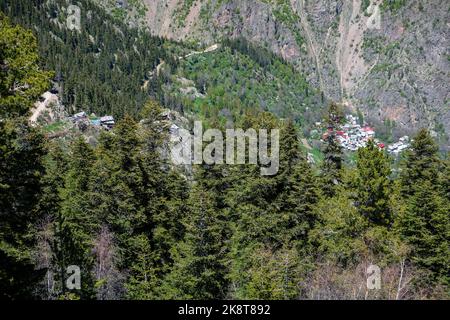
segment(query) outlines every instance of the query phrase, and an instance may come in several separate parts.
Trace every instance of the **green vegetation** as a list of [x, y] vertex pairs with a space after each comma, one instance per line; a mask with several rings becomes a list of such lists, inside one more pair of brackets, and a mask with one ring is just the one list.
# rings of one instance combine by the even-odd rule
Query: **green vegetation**
[[30, 235], [30, 226], [37, 223], [39, 216], [36, 208], [41, 192], [41, 179], [44, 173], [43, 157], [47, 151], [42, 133], [28, 125], [27, 116], [29, 109], [49, 84], [50, 73], [42, 70], [38, 64], [37, 43], [31, 32], [19, 26], [12, 26], [8, 18], [0, 12], [0, 61], [1, 65], [0, 82], [0, 205], [1, 209], [0, 236], [0, 258], [2, 262], [0, 268], [0, 298], [13, 299], [18, 297], [31, 298], [33, 289], [45, 273], [45, 269], [35, 268], [32, 249], [34, 242]]
[[299, 17], [293, 12], [292, 7], [290, 1], [284, 0], [277, 0], [273, 12], [273, 14], [277, 20], [278, 20], [282, 23], [287, 26], [294, 35], [298, 46], [301, 47], [305, 42], [304, 38], [299, 30]]
[[149, 95], [158, 95], [159, 88], [152, 84], [146, 91], [140, 88], [145, 80], [149, 80], [149, 74], [162, 59], [166, 60], [166, 55], [163, 45], [163, 40], [151, 36], [147, 33], [140, 32], [136, 29], [128, 29], [120, 19], [116, 20], [88, 0], [82, 0], [77, 3], [81, 9], [81, 32], [69, 30], [66, 26], [66, 17], [62, 13], [67, 4], [65, 0], [58, 0], [49, 2], [20, 0], [11, 1], [7, 0], [0, 3], [0, 9], [11, 17], [12, 21], [26, 26], [35, 31], [39, 46], [39, 51], [45, 68], [56, 72], [55, 82], [64, 89], [61, 94], [63, 102], [67, 109], [83, 110], [89, 113], [94, 112], [98, 114], [109, 114], [120, 118], [126, 113], [137, 116]]
[[341, 184], [342, 180], [343, 154], [342, 148], [337, 139], [336, 133], [339, 129], [344, 117], [343, 111], [336, 104], [332, 103], [329, 107], [328, 111], [327, 122], [328, 129], [324, 151], [324, 160], [321, 169], [321, 177], [323, 181], [322, 190], [326, 196], [331, 196], [335, 195], [337, 185]]
[[[320, 96], [318, 92], [309, 86], [305, 78], [291, 66], [264, 49], [256, 47], [242, 39], [224, 41], [220, 49], [214, 52], [192, 56], [181, 62], [175, 70], [170, 84], [164, 86], [164, 90], [170, 95], [161, 102], [175, 109], [181, 109], [199, 114], [203, 119], [220, 119], [224, 122], [228, 115], [237, 120], [246, 112], [260, 109], [272, 112], [283, 118], [292, 118], [299, 124], [311, 124], [315, 119], [311, 116], [305, 117], [306, 106], [316, 111], [320, 110]], [[179, 78], [184, 78], [194, 81], [196, 89], [202, 95], [190, 98], [180, 92], [180, 83]]]
[[393, 12], [395, 12], [397, 11], [406, 5], [408, 1], [406, 0], [385, 0], [381, 5], [381, 9], [384, 10], [389, 10]]
[[185, 24], [185, 20], [190, 11], [193, 4], [194, 4], [195, 0], [186, 0], [181, 2], [181, 6], [177, 8], [174, 12], [174, 17], [176, 17], [176, 20], [179, 27], [183, 27]]
[[[403, 161], [400, 177], [392, 176], [390, 159], [372, 143], [358, 150], [355, 168], [345, 166], [334, 132], [342, 122], [342, 112], [332, 103], [325, 119], [330, 131], [322, 167], [311, 167], [301, 149], [297, 122], [308, 122], [306, 107], [316, 107], [316, 93], [311, 91], [305, 80], [287, 64], [244, 42], [225, 42], [219, 52], [192, 56], [179, 64], [169, 60], [160, 79], [164, 91], [155, 91], [155, 96], [165, 103], [177, 94], [176, 77], [190, 78], [204, 97], [180, 98], [180, 106], [195, 112], [223, 132], [228, 114], [220, 111], [228, 106], [237, 126], [245, 129], [280, 129], [279, 171], [270, 177], [261, 175], [259, 166], [251, 164], [227, 165], [195, 164], [189, 179], [166, 158], [168, 129], [160, 125], [165, 119], [160, 101], [147, 98], [137, 119], [125, 114], [111, 131], [102, 131], [98, 144], [92, 146], [81, 136], [70, 141], [45, 139], [38, 128], [31, 128], [27, 123], [28, 111], [42, 92], [48, 89], [51, 74], [39, 66], [36, 40], [31, 33], [0, 15], [1, 46], [0, 103], [0, 297], [7, 299], [370, 299], [449, 299], [450, 161], [439, 158], [436, 143], [427, 130], [421, 130], [414, 138], [412, 149]], [[373, 263], [382, 268], [382, 289], [369, 291], [360, 289], [366, 285], [366, 267]], [[65, 285], [67, 266], [80, 266], [81, 289], [71, 289]], [[131, 99], [122, 106], [123, 113], [137, 111], [135, 99]], [[94, 81], [86, 83], [86, 91], [97, 89]], [[277, 102], [286, 104], [286, 111], [277, 106]]]
[[65, 126], [67, 123], [64, 121], [58, 121], [53, 123], [52, 123], [42, 128], [46, 132], [58, 132], [62, 130]]
[[361, 5], [361, 9], [364, 14], [367, 14], [367, 12], [366, 12], [371, 3], [371, 1], [369, 0], [363, 0]]

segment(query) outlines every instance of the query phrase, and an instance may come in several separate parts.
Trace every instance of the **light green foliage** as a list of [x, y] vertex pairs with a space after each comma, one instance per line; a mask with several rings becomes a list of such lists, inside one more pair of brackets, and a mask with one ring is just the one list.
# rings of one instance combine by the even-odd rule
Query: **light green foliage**
[[304, 118], [303, 113], [308, 104], [311, 108], [320, 108], [318, 104], [319, 98], [317, 93], [310, 88], [304, 77], [290, 66], [279, 59], [274, 57], [262, 48], [254, 48], [242, 40], [225, 42], [222, 48], [217, 51], [205, 54], [192, 56], [182, 62], [177, 72], [177, 77], [183, 77], [194, 81], [198, 91], [206, 96], [193, 99], [188, 98], [180, 93], [180, 85], [175, 81], [166, 88], [175, 98], [182, 102], [185, 110], [192, 111], [206, 119], [223, 119], [222, 112], [227, 109], [235, 119], [239, 119], [246, 110], [255, 110], [261, 109], [272, 112], [281, 117], [292, 117], [295, 121], [303, 124], [310, 120]]
[[4, 14], [0, 13], [0, 50], [1, 77], [0, 88], [0, 118], [26, 115], [32, 105], [45, 90], [49, 85], [50, 72], [42, 71], [39, 65], [38, 46], [35, 38], [30, 30], [26, 30], [19, 26], [13, 26]]

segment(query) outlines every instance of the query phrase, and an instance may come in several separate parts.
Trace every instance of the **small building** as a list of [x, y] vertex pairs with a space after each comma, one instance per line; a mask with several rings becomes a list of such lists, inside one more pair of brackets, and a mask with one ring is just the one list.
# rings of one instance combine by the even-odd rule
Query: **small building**
[[114, 118], [111, 116], [104, 116], [100, 118], [100, 124], [105, 127], [109, 129], [112, 128], [115, 124]]
[[75, 114], [72, 116], [76, 119], [86, 118], [87, 116], [87, 114], [83, 111], [80, 112]]
[[75, 123], [81, 121], [82, 121], [87, 119], [87, 115], [84, 111], [80, 111], [82, 112], [77, 113], [70, 117], [69, 116], [69, 120], [70, 120]]
[[101, 123], [100, 119], [92, 119], [91, 118], [90, 123], [95, 126], [100, 126], [101, 124]]

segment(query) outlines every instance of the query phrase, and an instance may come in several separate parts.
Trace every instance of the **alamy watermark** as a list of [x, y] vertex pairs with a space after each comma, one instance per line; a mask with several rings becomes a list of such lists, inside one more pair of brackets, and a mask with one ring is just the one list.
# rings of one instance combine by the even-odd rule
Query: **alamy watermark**
[[67, 267], [66, 273], [71, 275], [66, 279], [66, 285], [67, 289], [71, 290], [75, 289], [80, 290], [81, 288], [81, 274], [80, 267], [76, 265], [71, 265]]
[[379, 266], [375, 265], [370, 265], [367, 269], [366, 274], [367, 272], [368, 277], [367, 278], [366, 285], [368, 290], [380, 290], [381, 288], [381, 270]]
[[[189, 130], [179, 128], [180, 141], [171, 148], [171, 153], [172, 161], [176, 164], [200, 164], [204, 163], [209, 164], [249, 164], [260, 165], [260, 169], [261, 175], [275, 175], [279, 169], [279, 141], [280, 133], [279, 129], [270, 129], [270, 137], [267, 129], [259, 129], [259, 132], [252, 128], [246, 130], [240, 129], [225, 129], [225, 141], [222, 131], [217, 129], [209, 129], [203, 132], [202, 121], [194, 121], [193, 135]], [[204, 142], [210, 142], [205, 147]]]
[[373, 29], [380, 30], [381, 28], [381, 16], [380, 5], [379, 1], [375, 0], [376, 1], [372, 1], [368, 8], [366, 9], [366, 13], [370, 15], [366, 23], [367, 28], [369, 29]]
[[66, 10], [67, 14], [66, 23], [67, 28], [70, 30], [75, 30], [80, 31], [81, 29], [81, 8], [75, 5], [69, 5]]

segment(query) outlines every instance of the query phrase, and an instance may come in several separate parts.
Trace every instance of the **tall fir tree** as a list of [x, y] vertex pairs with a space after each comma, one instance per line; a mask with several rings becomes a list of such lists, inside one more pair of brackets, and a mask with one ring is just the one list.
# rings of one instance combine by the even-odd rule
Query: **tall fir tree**
[[215, 196], [211, 191], [206, 189], [200, 182], [193, 187], [189, 200], [189, 214], [185, 219], [186, 232], [184, 240], [173, 249], [175, 258], [173, 271], [166, 277], [166, 298], [179, 299], [220, 299], [225, 298], [228, 286], [226, 277], [227, 273], [226, 261], [227, 247], [225, 242], [226, 236], [225, 222], [221, 215], [221, 211], [216, 208]]
[[343, 113], [340, 107], [335, 103], [331, 103], [329, 106], [326, 118], [327, 128], [326, 138], [324, 150], [324, 160], [321, 167], [322, 189], [324, 194], [330, 197], [335, 194], [335, 186], [341, 183], [342, 179], [343, 155], [342, 148], [337, 139], [337, 132], [339, 129], [343, 120]]
[[359, 212], [371, 222], [376, 225], [386, 226], [390, 226], [393, 221], [392, 211], [390, 205], [390, 198], [392, 187], [390, 177], [391, 172], [389, 160], [383, 151], [379, 150], [378, 146], [370, 139], [366, 147], [358, 149], [357, 160], [357, 174], [355, 184], [355, 192], [354, 199]]
[[34, 285], [39, 281], [45, 272], [35, 270], [31, 249], [34, 244], [34, 238], [30, 236], [33, 226], [40, 216], [37, 209], [41, 188], [41, 179], [44, 173], [43, 158], [46, 152], [44, 137], [38, 130], [29, 126], [27, 116], [32, 105], [48, 86], [51, 74], [42, 70], [39, 65], [39, 59], [36, 40], [31, 31], [14, 25], [0, 12], [0, 165], [0, 258], [2, 262], [0, 268], [0, 297], [9, 299], [31, 297]]
[[445, 179], [440, 178], [440, 171], [445, 173], [445, 169], [438, 156], [438, 147], [428, 131], [422, 128], [415, 137], [403, 167], [401, 176], [402, 190], [406, 204], [406, 210], [400, 218], [399, 227], [404, 238], [412, 247], [412, 260], [421, 267], [431, 272], [430, 281], [450, 285], [450, 267], [448, 262], [450, 258], [450, 225], [448, 196], [442, 183]]
[[280, 221], [279, 229], [273, 232], [280, 234], [280, 241], [286, 244], [297, 245], [298, 250], [304, 245], [307, 238], [309, 230], [313, 228], [316, 221], [313, 209], [319, 198], [319, 192], [316, 179], [312, 170], [305, 157], [301, 152], [299, 143], [298, 134], [293, 121], [288, 121], [283, 127], [281, 131], [280, 152], [280, 169], [277, 177], [279, 184], [277, 188], [279, 193], [273, 204], [273, 211], [279, 213], [275, 216]]
[[60, 189], [61, 207], [55, 220], [55, 240], [53, 245], [53, 249], [56, 263], [59, 273], [60, 288], [63, 299], [67, 290], [66, 285], [67, 272], [68, 267], [74, 265], [80, 268], [81, 276], [81, 290], [74, 290], [70, 293], [84, 299], [89, 299], [94, 297], [94, 287], [92, 275], [93, 259], [91, 252], [93, 247], [92, 241], [99, 226], [99, 222], [90, 205], [90, 197], [91, 197], [89, 185], [90, 178], [93, 173], [92, 168], [95, 158], [93, 149], [80, 137], [72, 143], [69, 156], [68, 169], [64, 178], [64, 188]]

